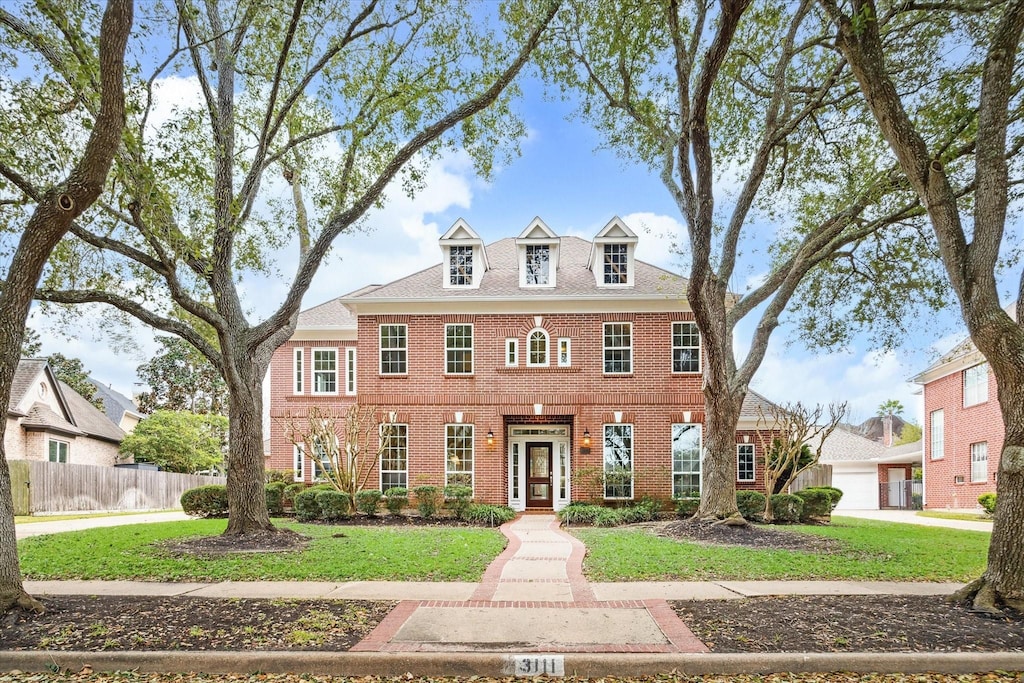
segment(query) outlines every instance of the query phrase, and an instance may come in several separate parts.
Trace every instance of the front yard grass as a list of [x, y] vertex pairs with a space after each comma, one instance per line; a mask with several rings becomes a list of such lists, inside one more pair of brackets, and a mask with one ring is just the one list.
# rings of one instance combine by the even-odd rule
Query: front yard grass
[[22, 571], [25, 579], [42, 580], [90, 579], [99, 580], [199, 581], [203, 582], [260, 580], [327, 581], [373, 580], [446, 581], [479, 581], [487, 565], [500, 553], [506, 542], [496, 529], [464, 528], [405, 528], [310, 525], [274, 520], [279, 525], [311, 538], [307, 548], [302, 552], [247, 553], [213, 557], [201, 557], [173, 553], [159, 544], [221, 533], [226, 527], [226, 519], [146, 524], [96, 529], [27, 538], [18, 542]]
[[591, 581], [822, 580], [870, 580], [964, 582], [977, 578], [984, 570], [990, 537], [989, 533], [835, 517], [831, 526], [794, 526], [780, 528], [837, 539], [844, 545], [840, 552], [831, 554], [707, 545], [656, 536], [647, 529], [571, 529], [588, 548], [583, 570]]

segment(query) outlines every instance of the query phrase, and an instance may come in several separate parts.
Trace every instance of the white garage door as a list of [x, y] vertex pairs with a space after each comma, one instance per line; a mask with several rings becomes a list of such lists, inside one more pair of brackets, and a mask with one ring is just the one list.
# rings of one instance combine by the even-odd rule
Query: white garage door
[[877, 471], [865, 472], [840, 472], [836, 467], [833, 471], [832, 482], [833, 486], [843, 491], [843, 496], [837, 506], [836, 510], [869, 509], [879, 509], [879, 501]]

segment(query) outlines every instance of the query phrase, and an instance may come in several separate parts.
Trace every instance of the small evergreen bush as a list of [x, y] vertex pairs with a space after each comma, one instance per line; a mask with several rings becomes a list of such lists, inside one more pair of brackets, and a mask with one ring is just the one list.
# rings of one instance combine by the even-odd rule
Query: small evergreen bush
[[766, 500], [765, 495], [758, 491], [741, 490], [736, 493], [737, 506], [744, 519], [751, 520], [759, 520], [764, 512], [766, 504]]
[[693, 516], [698, 510], [700, 503], [700, 498], [681, 498], [675, 500], [677, 515], [682, 518], [688, 518]]
[[982, 494], [978, 497], [978, 502], [984, 510], [986, 515], [993, 516], [996, 508], [997, 498], [997, 494], [989, 492]]
[[313, 488], [307, 488], [295, 495], [293, 501], [293, 506], [297, 520], [301, 522], [309, 522], [314, 521], [320, 518], [321, 511], [316, 496], [321, 492]]
[[408, 504], [408, 490], [403, 487], [394, 487], [387, 489], [384, 493], [385, 504], [390, 514], [396, 516], [400, 515], [402, 511]]
[[800, 497], [790, 494], [776, 494], [772, 496], [772, 505], [774, 520], [775, 523], [796, 523], [800, 521], [804, 503]]
[[228, 512], [228, 504], [226, 486], [222, 485], [208, 485], [186, 490], [182, 495], [180, 500], [183, 511], [190, 516], [203, 517], [218, 517], [225, 516]]
[[294, 470], [285, 470], [269, 469], [265, 471], [264, 479], [266, 484], [277, 482], [281, 482], [286, 484], [294, 482]]
[[510, 521], [515, 518], [516, 514], [514, 510], [507, 506], [474, 503], [469, 505], [465, 511], [465, 519], [470, 522], [489, 526], [498, 526]]
[[473, 490], [471, 486], [452, 485], [444, 487], [444, 495], [446, 507], [451, 510], [457, 520], [463, 520], [466, 510], [472, 502]]
[[320, 518], [329, 521], [333, 521], [348, 518], [351, 507], [351, 498], [349, 494], [345, 492], [334, 490], [323, 490], [315, 492], [315, 500], [320, 512]]
[[371, 489], [358, 491], [356, 494], [356, 508], [361, 512], [369, 516], [375, 516], [379, 506], [383, 494], [379, 490]]
[[594, 526], [601, 527], [610, 527], [617, 526], [623, 523], [623, 517], [622, 510], [618, 509], [603, 507], [599, 507], [598, 512], [593, 521]]
[[832, 495], [831, 491], [820, 488], [811, 487], [797, 492], [794, 495], [800, 498], [803, 502], [802, 510], [799, 519], [800, 522], [805, 522], [829, 518], [832, 510]]
[[570, 503], [557, 513], [559, 520], [567, 525], [584, 525], [593, 524], [597, 516], [603, 508], [601, 506], [579, 501], [575, 501]]
[[831, 505], [832, 509], [834, 509], [842, 497], [843, 493], [840, 489], [830, 486], [825, 486], [821, 487], [816, 487], [828, 491], [831, 495]]
[[416, 499], [417, 509], [422, 517], [428, 519], [433, 518], [439, 509], [441, 501], [441, 493], [436, 486], [428, 485], [415, 487], [414, 492]]
[[283, 514], [283, 494], [286, 487], [286, 483], [282, 481], [273, 481], [265, 485], [265, 490], [268, 513], [273, 516], [279, 516]]
[[282, 507], [294, 509], [294, 500], [296, 496], [307, 488], [305, 484], [301, 482], [292, 482], [294, 483], [287, 484], [282, 493]]

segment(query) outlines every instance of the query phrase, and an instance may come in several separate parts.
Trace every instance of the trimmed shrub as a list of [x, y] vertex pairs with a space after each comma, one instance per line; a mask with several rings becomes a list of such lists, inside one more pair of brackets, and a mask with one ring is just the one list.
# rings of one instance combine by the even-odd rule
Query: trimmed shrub
[[278, 482], [281, 482], [287, 485], [289, 483], [294, 482], [295, 470], [287, 470], [267, 469], [264, 478], [266, 484]]
[[620, 523], [627, 524], [654, 521], [660, 508], [660, 503], [651, 499], [644, 499], [639, 502], [618, 509]]
[[993, 516], [996, 508], [997, 498], [997, 494], [989, 492], [982, 494], [978, 497], [978, 502], [984, 510], [987, 515]]
[[225, 516], [228, 511], [228, 501], [225, 485], [208, 485], [186, 490], [182, 495], [180, 500], [183, 511], [190, 516], [203, 517], [218, 517]]
[[313, 488], [308, 488], [295, 495], [293, 501], [293, 505], [296, 517], [298, 521], [305, 522], [315, 521], [320, 517], [321, 511], [317, 499], [317, 495], [321, 492]]
[[465, 513], [472, 501], [473, 494], [473, 490], [470, 486], [452, 485], [444, 487], [445, 506], [452, 511], [456, 519], [460, 520], [464, 519]]
[[408, 489], [401, 487], [393, 487], [386, 490], [383, 495], [386, 506], [390, 514], [397, 516], [401, 514], [402, 510], [408, 505]]
[[681, 498], [675, 500], [676, 508], [676, 512], [679, 517], [686, 518], [692, 517], [698, 510], [700, 502], [700, 498]]
[[470, 522], [490, 526], [497, 526], [510, 521], [515, 518], [516, 514], [514, 510], [507, 506], [486, 504], [470, 504], [465, 511], [465, 519]]
[[356, 493], [356, 508], [361, 512], [369, 516], [375, 516], [379, 506], [383, 494], [378, 490], [372, 489], [367, 490], [361, 490]]
[[294, 508], [294, 500], [297, 495], [307, 489], [306, 488], [305, 484], [300, 482], [293, 482], [285, 486], [282, 495], [282, 505], [286, 508]]
[[429, 519], [435, 516], [440, 506], [441, 500], [441, 492], [436, 486], [428, 485], [415, 487], [414, 491], [417, 509], [422, 517]]
[[320, 512], [320, 518], [329, 521], [333, 521], [348, 518], [351, 507], [351, 498], [348, 493], [335, 490], [322, 490], [315, 493], [315, 500]]
[[593, 522], [594, 526], [601, 527], [613, 527], [623, 523], [623, 519], [622, 510], [618, 509], [603, 507], [599, 507], [598, 512]]
[[279, 516], [283, 514], [283, 494], [287, 485], [282, 481], [274, 481], [265, 485], [266, 498], [268, 513], [271, 515]]
[[843, 493], [840, 489], [830, 486], [825, 486], [821, 487], [816, 487], [820, 489], [828, 491], [831, 495], [831, 505], [832, 509], [834, 509], [842, 497]]
[[832, 495], [831, 491], [824, 489], [811, 487], [797, 492], [794, 495], [798, 497], [803, 501], [803, 505], [799, 520], [803, 522], [829, 518], [832, 508]]
[[800, 497], [790, 494], [776, 494], [771, 497], [774, 520], [775, 523], [795, 523], [800, 521], [804, 503]]
[[569, 504], [557, 513], [559, 520], [568, 525], [576, 524], [581, 525], [593, 524], [597, 516], [604, 508], [600, 506], [580, 501], [576, 501]]
[[751, 520], [759, 520], [763, 514], [766, 504], [766, 499], [765, 495], [758, 491], [753, 491], [743, 490], [736, 493], [737, 506], [744, 519]]

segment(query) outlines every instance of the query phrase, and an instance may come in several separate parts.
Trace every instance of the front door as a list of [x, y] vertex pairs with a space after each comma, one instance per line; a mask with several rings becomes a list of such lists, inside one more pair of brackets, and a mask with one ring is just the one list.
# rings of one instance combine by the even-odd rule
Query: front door
[[527, 483], [526, 508], [552, 508], [553, 499], [552, 474], [552, 446], [551, 442], [541, 443], [531, 442], [526, 444], [527, 460]]

